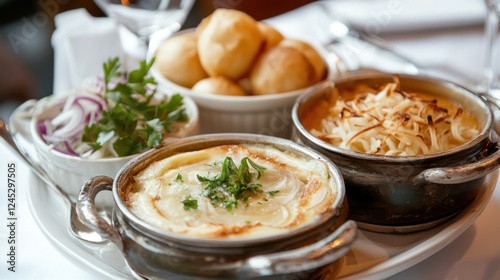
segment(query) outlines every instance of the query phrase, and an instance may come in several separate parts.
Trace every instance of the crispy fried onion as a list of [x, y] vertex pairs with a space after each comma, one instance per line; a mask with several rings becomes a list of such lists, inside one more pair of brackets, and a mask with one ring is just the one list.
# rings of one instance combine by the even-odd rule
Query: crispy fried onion
[[[364, 153], [392, 156], [410, 156], [437, 153], [460, 145], [472, 139], [480, 133], [478, 121], [471, 115], [466, 113], [462, 108], [450, 103], [419, 94], [399, 91], [399, 80], [396, 76], [395, 82], [387, 84], [380, 92], [376, 93], [365, 92], [356, 94], [352, 100], [344, 100], [340, 97], [329, 110], [329, 115], [321, 120], [321, 128], [310, 130], [313, 135], [336, 146]], [[441, 102], [447, 103], [447, 107], [437, 105]]]

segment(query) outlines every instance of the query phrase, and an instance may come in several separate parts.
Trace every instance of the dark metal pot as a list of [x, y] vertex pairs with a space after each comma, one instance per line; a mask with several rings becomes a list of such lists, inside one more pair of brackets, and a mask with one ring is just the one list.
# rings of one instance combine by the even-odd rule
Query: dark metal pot
[[363, 73], [349, 75], [322, 84], [298, 98], [292, 112], [292, 117], [294, 124], [294, 140], [312, 148], [328, 157], [339, 167], [345, 180], [347, 197], [350, 209], [350, 218], [356, 220], [361, 228], [381, 232], [410, 232], [426, 229], [437, 225], [449, 219], [472, 202], [476, 197], [482, 182], [487, 174], [497, 169], [500, 163], [500, 153], [497, 143], [493, 141], [493, 114], [488, 103], [483, 98], [464, 88], [449, 82], [428, 77], [411, 75], [399, 75], [401, 91], [426, 93], [456, 101], [472, 112], [478, 119], [482, 130], [478, 136], [461, 146], [434, 154], [402, 157], [366, 154], [337, 147], [321, 140], [306, 130], [301, 121], [305, 114], [319, 101], [331, 97], [333, 87], [341, 92], [360, 84], [372, 86], [393, 82], [393, 74], [381, 73]]
[[[82, 188], [77, 204], [78, 215], [86, 224], [118, 247], [132, 270], [139, 277], [150, 279], [200, 279], [211, 278], [215, 279], [258, 278], [279, 278], [286, 274], [297, 274], [312, 273], [320, 267], [334, 263], [348, 251], [356, 236], [356, 223], [347, 220], [348, 210], [343, 180], [339, 170], [327, 158], [313, 150], [285, 139], [247, 134], [215, 134], [191, 137], [169, 144], [163, 147], [146, 153], [133, 159], [122, 168], [114, 180], [105, 176], [92, 177]], [[223, 239], [196, 238], [168, 232], [155, 227], [138, 218], [127, 207], [122, 198], [122, 193], [136, 174], [154, 162], [179, 153], [194, 151], [226, 144], [245, 144], [243, 143], [268, 145], [289, 153], [299, 154], [307, 158], [324, 161], [328, 165], [329, 174], [335, 183], [336, 199], [325, 213], [321, 214], [314, 222], [288, 231], [284, 234], [239, 240]], [[94, 203], [95, 195], [104, 190], [112, 191], [116, 204], [113, 215], [113, 221], [110, 225], [98, 215]]]

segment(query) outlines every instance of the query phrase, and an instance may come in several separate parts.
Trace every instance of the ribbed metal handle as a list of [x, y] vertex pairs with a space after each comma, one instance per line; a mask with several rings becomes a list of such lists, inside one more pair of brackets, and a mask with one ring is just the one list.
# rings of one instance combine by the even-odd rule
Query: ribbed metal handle
[[76, 208], [79, 219], [87, 226], [92, 229], [104, 238], [110, 241], [121, 251], [123, 248], [123, 241], [121, 236], [116, 229], [100, 216], [95, 204], [95, 199], [98, 193], [102, 191], [112, 191], [113, 179], [107, 176], [97, 176], [88, 180], [82, 187], [79, 193], [76, 205]]

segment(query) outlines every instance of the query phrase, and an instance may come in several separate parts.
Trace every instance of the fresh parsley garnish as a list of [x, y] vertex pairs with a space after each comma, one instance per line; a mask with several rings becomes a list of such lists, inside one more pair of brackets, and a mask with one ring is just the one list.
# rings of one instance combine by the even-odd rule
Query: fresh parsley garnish
[[182, 176], [180, 173], [178, 173], [175, 180], [178, 182], [183, 183], [184, 183]]
[[98, 122], [84, 128], [82, 140], [95, 150], [99, 150], [105, 142], [114, 137], [113, 148], [120, 157], [136, 154], [159, 145], [162, 141], [165, 133], [172, 132], [172, 125], [176, 122], [184, 122], [189, 119], [183, 105], [183, 97], [178, 94], [173, 94], [167, 102], [153, 102], [156, 91], [156, 82], [153, 77], [147, 75], [154, 62], [154, 58], [149, 62], [141, 61], [139, 68], [128, 73], [121, 73], [119, 58], [112, 58], [103, 64], [104, 78], [104, 98], [109, 105], [102, 113], [102, 117]]
[[273, 191], [266, 192], [272, 197], [274, 197], [278, 192], [279, 194], [279, 190], [275, 190]]
[[[247, 157], [243, 157], [238, 168], [231, 157], [225, 157], [223, 161], [220, 173], [212, 178], [196, 175], [199, 181], [207, 185], [202, 192], [202, 196], [209, 198], [212, 204], [218, 207], [225, 208], [230, 211], [237, 207], [239, 200], [246, 203], [250, 197], [256, 196], [263, 192], [262, 189], [262, 185], [253, 181], [259, 179], [262, 175], [266, 168], [257, 164]], [[250, 171], [250, 165], [256, 172], [257, 173]]]
[[187, 211], [190, 210], [197, 210], [198, 208], [198, 201], [190, 196], [188, 196], [182, 201], [181, 201], [183, 204], [183, 209]]

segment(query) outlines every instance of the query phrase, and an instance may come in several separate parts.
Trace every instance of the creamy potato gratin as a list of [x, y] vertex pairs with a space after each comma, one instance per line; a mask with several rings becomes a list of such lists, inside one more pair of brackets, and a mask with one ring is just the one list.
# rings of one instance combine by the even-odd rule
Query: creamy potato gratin
[[197, 151], [181, 153], [153, 163], [135, 176], [135, 186], [130, 187], [125, 200], [128, 207], [134, 214], [149, 223], [166, 231], [196, 237], [234, 239], [248, 239], [279, 234], [315, 221], [321, 215], [330, 210], [336, 198], [337, 188], [325, 162], [282, 151], [269, 145], [224, 145]]

